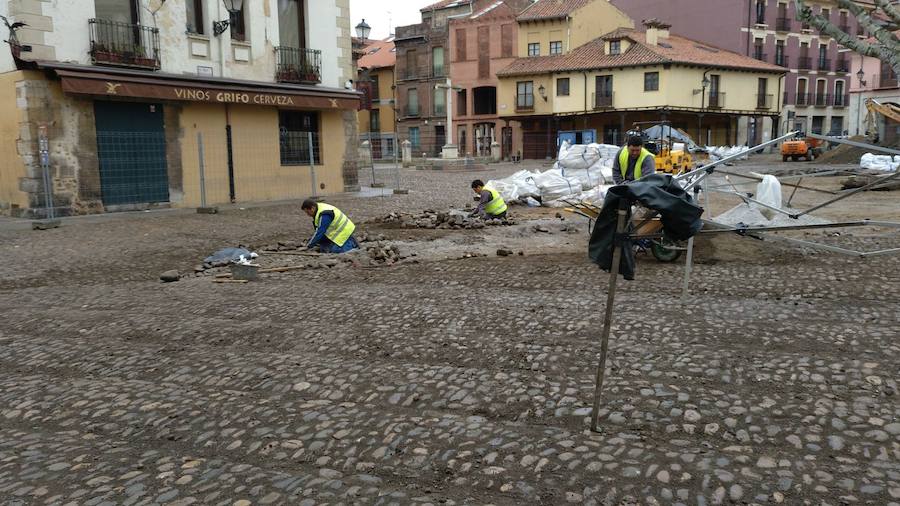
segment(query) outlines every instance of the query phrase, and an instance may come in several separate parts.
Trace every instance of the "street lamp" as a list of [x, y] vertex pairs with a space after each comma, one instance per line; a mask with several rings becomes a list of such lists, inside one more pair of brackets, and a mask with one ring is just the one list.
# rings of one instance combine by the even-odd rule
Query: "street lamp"
[[547, 101], [546, 88], [543, 86], [545, 85], [540, 85], [539, 89], [538, 90], [539, 94], [544, 101]]
[[226, 9], [231, 16], [226, 20], [213, 22], [213, 30], [214, 36], [218, 36], [225, 32], [229, 27], [231, 23], [231, 17], [242, 11], [243, 5], [243, 0], [222, 0]]
[[[707, 76], [707, 74], [712, 70], [708, 70], [704, 72], [703, 77], [701, 83], [702, 88], [701, 93], [701, 110], [698, 114], [698, 141], [703, 142], [702, 137], [702, 127], [703, 111], [706, 106], [705, 101], [705, 97], [706, 89], [711, 86], [711, 82]], [[705, 141], [703, 144], [706, 145]]]
[[856, 75], [861, 86], [863, 86], [863, 87], [867, 85], [867, 83], [864, 79], [865, 74], [863, 69], [861, 66], [859, 70], [856, 74]]
[[355, 27], [356, 33], [358, 38], [362, 39], [363, 41], [367, 40], [371, 31], [371, 27], [366, 23], [364, 17], [361, 22]]

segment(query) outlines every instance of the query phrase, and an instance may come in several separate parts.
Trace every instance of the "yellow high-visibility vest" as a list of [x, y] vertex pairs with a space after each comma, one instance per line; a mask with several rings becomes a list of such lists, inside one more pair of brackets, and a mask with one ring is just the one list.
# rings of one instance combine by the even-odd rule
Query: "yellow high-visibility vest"
[[508, 209], [507, 205], [499, 192], [492, 188], [485, 186], [483, 189], [491, 193], [491, 200], [484, 207], [484, 212], [489, 215], [494, 216], [500, 215]]
[[[642, 178], [642, 166], [646, 158], [654, 155], [644, 148], [642, 148], [634, 169], [634, 179], [636, 180]], [[629, 157], [629, 153], [627, 147], [621, 149], [619, 157], [620, 170], [623, 179], [627, 177], [627, 173]]]
[[355, 230], [355, 225], [344, 213], [334, 206], [322, 203], [318, 203], [316, 213], [314, 219], [314, 225], [318, 230], [321, 214], [326, 211], [332, 211], [334, 214], [334, 218], [326, 230], [325, 237], [339, 247], [343, 246], [351, 236]]

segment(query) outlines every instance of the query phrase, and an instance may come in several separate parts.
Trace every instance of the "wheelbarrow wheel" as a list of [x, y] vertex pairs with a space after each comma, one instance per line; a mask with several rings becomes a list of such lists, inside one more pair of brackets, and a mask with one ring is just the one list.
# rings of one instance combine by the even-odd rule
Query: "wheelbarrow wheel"
[[669, 241], [653, 241], [651, 248], [651, 253], [659, 262], [673, 262], [681, 256], [681, 251], [676, 244]]

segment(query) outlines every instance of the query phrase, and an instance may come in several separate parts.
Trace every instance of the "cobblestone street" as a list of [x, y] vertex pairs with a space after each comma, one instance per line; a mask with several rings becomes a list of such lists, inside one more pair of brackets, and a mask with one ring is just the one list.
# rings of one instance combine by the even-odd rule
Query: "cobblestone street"
[[[896, 255], [861, 259], [756, 246], [753, 239], [724, 239], [714, 245], [699, 240], [690, 307], [681, 306], [682, 262], [667, 264], [640, 257], [636, 281], [620, 283], [599, 435], [588, 430], [608, 275], [586, 260], [587, 223], [570, 215], [560, 222], [554, 210], [513, 208], [517, 222], [550, 222], [542, 245], [510, 247], [523, 255], [495, 256], [495, 241], [513, 240], [517, 230], [448, 230], [440, 239], [489, 256], [402, 262], [390, 267], [346, 265], [273, 274], [246, 285], [212, 283], [210, 275], [189, 276], [176, 283], [160, 284], [158, 274], [168, 268], [188, 272], [214, 250], [239, 243], [257, 248], [284, 240], [303, 241], [313, 229], [295, 204], [224, 210], [216, 216], [173, 211], [69, 220], [60, 229], [38, 232], [0, 227], [0, 311], [0, 503], [97, 505], [404, 504], [847, 504], [900, 505], [900, 259]], [[392, 212], [459, 207], [471, 202], [470, 179], [505, 176], [523, 167], [501, 165], [484, 172], [403, 171], [410, 195], [330, 198], [365, 230], [426, 247], [437, 231], [392, 229], [371, 220]], [[829, 239], [864, 249], [899, 247], [900, 236], [857, 229]], [[880, 217], [900, 215], [897, 196], [882, 192], [843, 201], [894, 202]], [[798, 193], [797, 202], [823, 200], [823, 195]], [[579, 234], [564, 231], [561, 224], [579, 227]]]

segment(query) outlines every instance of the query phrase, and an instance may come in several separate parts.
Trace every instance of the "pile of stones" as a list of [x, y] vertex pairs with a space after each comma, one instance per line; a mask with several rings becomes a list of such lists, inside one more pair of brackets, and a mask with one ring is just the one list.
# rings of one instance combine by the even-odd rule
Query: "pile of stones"
[[390, 245], [380, 242], [369, 243], [365, 248], [366, 254], [369, 256], [371, 264], [375, 264], [392, 265], [401, 261], [405, 260], [411, 256], [416, 256], [416, 254], [407, 254], [401, 251], [397, 245]]
[[515, 221], [510, 219], [498, 220], [484, 220], [479, 217], [471, 217], [466, 213], [458, 211], [452, 211], [448, 212], [431, 210], [426, 210], [419, 214], [413, 215], [402, 213], [391, 213], [377, 220], [379, 222], [389, 224], [397, 224], [402, 228], [439, 229], [479, 229], [489, 226], [506, 226], [515, 225]]

